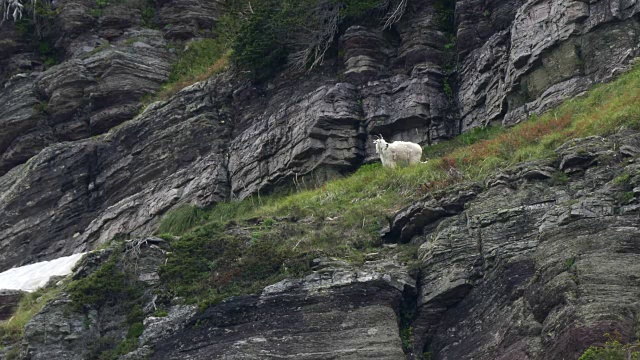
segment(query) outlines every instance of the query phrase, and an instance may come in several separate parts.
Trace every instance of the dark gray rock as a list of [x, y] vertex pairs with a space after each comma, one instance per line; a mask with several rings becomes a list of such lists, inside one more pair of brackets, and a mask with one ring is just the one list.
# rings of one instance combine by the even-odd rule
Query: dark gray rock
[[35, 91], [35, 80], [33, 76], [25, 74], [18, 74], [11, 78], [0, 91], [0, 125], [0, 176], [15, 166], [23, 163], [36, 154], [42, 149], [55, 141], [53, 130], [47, 122], [44, 107]]
[[[7, 214], [0, 225], [0, 248], [15, 249], [24, 263], [91, 247], [119, 233], [140, 235], [154, 227], [160, 215], [175, 205], [190, 202], [206, 206], [223, 199], [239, 198], [293, 184], [302, 188], [352, 171], [364, 162], [376, 161], [369, 135], [382, 134], [389, 140], [408, 140], [424, 144], [453, 136], [464, 130], [497, 120], [509, 125], [587, 89], [591, 84], [608, 80], [625, 68], [637, 54], [638, 4], [619, 6], [607, 1], [590, 4], [566, 1], [552, 8], [551, 2], [457, 0], [455, 10], [457, 41], [454, 49], [442, 6], [428, 0], [415, 1], [398, 25], [383, 31], [374, 26], [350, 26], [338, 41], [342, 56], [328, 60], [314, 72], [292, 79], [285, 74], [259, 87], [229, 76], [191, 86], [168, 103], [151, 106], [144, 114], [104, 138], [83, 139], [102, 134], [131, 119], [139, 112], [139, 99], [157, 89], [167, 78], [173, 56], [167, 49], [167, 39], [188, 39], [206, 34], [224, 10], [216, 3], [190, 0], [158, 1], [158, 20], [164, 27], [163, 32], [143, 28], [140, 10], [116, 5], [103, 9], [97, 16], [91, 0], [71, 0], [60, 3], [55, 26], [56, 44], [64, 62], [41, 73], [14, 29], [3, 23], [2, 74], [0, 121], [0, 175], [8, 172], [1, 181], [4, 199], [0, 214]], [[180, 133], [166, 131], [167, 124], [175, 124], [181, 118]], [[565, 159], [568, 172], [572, 163], [586, 162], [579, 153], [575, 159]], [[26, 69], [9, 80], [6, 72], [18, 69]], [[36, 185], [47, 179], [52, 185], [43, 188]], [[63, 141], [77, 141], [71, 144], [53, 145]], [[549, 176], [545, 171], [530, 176]], [[627, 148], [630, 155], [640, 147]]]
[[[131, 311], [131, 301], [124, 300], [99, 306], [93, 305], [80, 311], [72, 302], [68, 294], [63, 292], [60, 297], [46, 304], [44, 308], [30, 320], [26, 327], [21, 349], [25, 359], [46, 359], [52, 356], [56, 359], [66, 360], [94, 358], [102, 351], [112, 349], [125, 338], [130, 325], [128, 315]], [[140, 298], [135, 300], [143, 309], [144, 315], [148, 315], [155, 310], [157, 282], [135, 281], [145, 274], [158, 272], [160, 265], [164, 264], [166, 258], [162, 239], [155, 238], [142, 238], [126, 242], [124, 247], [112, 247], [102, 250], [88, 253], [79, 263], [72, 276], [74, 280], [82, 279], [94, 272], [115, 254], [116, 265], [129, 279], [127, 285], [136, 287], [140, 294]], [[143, 347], [128, 355], [127, 359], [143, 359], [151, 353], [149, 347]], [[186, 316], [184, 310], [176, 306], [168, 320]], [[147, 322], [147, 332], [153, 332], [152, 317]], [[157, 330], [153, 335], [158, 335]], [[193, 311], [193, 307], [188, 307]]]
[[168, 39], [177, 40], [186, 40], [204, 35], [209, 35], [218, 18], [222, 15], [224, 10], [222, 5], [217, 1], [177, 0], [160, 0], [156, 2], [158, 6], [158, 21], [162, 25], [164, 34]]
[[[150, 233], [162, 214], [171, 207], [188, 202], [206, 205], [226, 198], [229, 190], [226, 171], [226, 145], [229, 132], [225, 111], [216, 99], [225, 98], [224, 87], [219, 87], [221, 93], [203, 91], [205, 83], [183, 92], [171, 102], [155, 105], [137, 118], [128, 122], [107, 135], [77, 142], [59, 144], [46, 148], [26, 164], [16, 167], [0, 179], [1, 198], [0, 205], [0, 244], [2, 269], [85, 250], [108, 240], [119, 234]], [[45, 192], [38, 184], [46, 184]]]
[[261, 359], [267, 357], [280, 357], [326, 359], [404, 359], [397, 318], [405, 291], [412, 291], [416, 284], [407, 274], [406, 269], [389, 261], [366, 263], [362, 268], [336, 266], [322, 269], [303, 279], [284, 281], [265, 288], [261, 295], [232, 298], [210, 308], [192, 319], [190, 323], [167, 339], [162, 338], [153, 344], [155, 351], [151, 359], [207, 359], [216, 358]]
[[140, 109], [139, 101], [143, 96], [153, 93], [168, 78], [172, 56], [165, 47], [165, 43], [159, 31], [146, 29], [142, 30], [129, 30], [115, 43], [104, 42], [96, 46], [87, 45], [75, 54], [73, 58], [42, 73], [34, 80], [35, 73], [15, 76], [6, 82], [0, 92], [0, 101], [4, 104], [0, 109], [0, 121], [3, 125], [0, 135], [0, 175], [29, 159], [48, 145], [63, 141], [78, 140], [102, 133], [136, 115]]
[[25, 329], [22, 352], [27, 359], [50, 359], [79, 360], [84, 359], [91, 347], [100, 337], [101, 321], [122, 321], [122, 318], [101, 319], [96, 311], [91, 311], [87, 314], [78, 313], [71, 310], [71, 300], [65, 296], [49, 303], [37, 314], [30, 320]]
[[442, 219], [456, 215], [463, 211], [467, 202], [473, 200], [481, 190], [483, 188], [478, 184], [465, 184], [433, 194], [429, 194], [424, 200], [415, 203], [398, 212], [394, 217], [388, 229], [382, 236], [390, 241], [408, 242], [415, 236], [426, 228], [433, 228]]
[[190, 323], [193, 318], [198, 314], [198, 308], [194, 305], [173, 305], [168, 311], [168, 315], [165, 317], [147, 317], [144, 321], [145, 330], [144, 331], [140, 338], [140, 344], [145, 345], [148, 343], [161, 343], [175, 334], [183, 330], [186, 325]]
[[[413, 230], [413, 242], [424, 241], [419, 251], [422, 264], [417, 316], [413, 324], [415, 338], [414, 352], [430, 351], [439, 359], [558, 359], [577, 358], [590, 344], [602, 342], [604, 333], [620, 332], [623, 342], [634, 340], [637, 321], [639, 286], [636, 275], [640, 261], [640, 244], [638, 240], [638, 217], [637, 198], [621, 204], [619, 194], [635, 187], [640, 178], [633, 174], [626, 184], [614, 179], [621, 173], [637, 174], [638, 164], [626, 162], [615, 142], [636, 143], [638, 134], [623, 133], [606, 139], [594, 137], [572, 141], [558, 148], [562, 160], [556, 166], [568, 163], [564, 159], [586, 159], [574, 163], [583, 167], [568, 178], [568, 183], [553, 183], [552, 172], [562, 171], [551, 162], [525, 163], [489, 179], [487, 189], [468, 201], [461, 213], [443, 219], [436, 225], [413, 229], [410, 222], [401, 230]], [[410, 221], [419, 222], [421, 214], [430, 210], [429, 203], [420, 202], [413, 211], [404, 210], [396, 218], [400, 226], [406, 213], [414, 214]], [[594, 161], [597, 157], [578, 157], [585, 149], [608, 156], [608, 162]]]
[[233, 195], [242, 198], [261, 190], [265, 191], [278, 185], [286, 184], [299, 177], [305, 176], [310, 183], [323, 181], [341, 173], [352, 171], [363, 159], [363, 144], [360, 136], [362, 131], [360, 121], [361, 109], [358, 103], [358, 93], [355, 86], [345, 83], [321, 86], [309, 92], [300, 93], [296, 88], [285, 88], [272, 96], [264, 103], [260, 102], [242, 112], [242, 118], [235, 121], [248, 124], [246, 128], [237, 126], [229, 151], [229, 169]]
[[0, 290], [0, 321], [9, 320], [13, 315], [23, 294], [23, 292], [16, 290]]
[[[204, 206], [293, 184], [301, 188], [352, 171], [364, 162], [374, 161], [370, 135], [381, 134], [389, 140], [438, 141], [487, 123], [515, 124], [624, 71], [639, 52], [638, 2], [586, 1], [457, 0], [455, 49], [440, 9], [433, 1], [414, 0], [403, 19], [390, 30], [355, 25], [345, 30], [338, 42], [342, 56], [328, 60], [312, 73], [291, 78], [284, 74], [263, 85], [254, 85], [226, 73], [187, 88], [168, 101], [153, 104], [138, 116], [140, 98], [155, 91], [167, 78], [172, 56], [166, 41], [208, 36], [221, 11], [218, 3], [193, 0], [157, 1], [160, 30], [143, 29], [140, 10], [116, 5], [95, 16], [90, 0], [65, 0], [56, 21], [56, 46], [64, 63], [44, 70], [41, 60], [6, 21], [0, 31], [0, 270], [89, 249], [118, 235], [149, 235], [165, 212], [186, 202]], [[620, 161], [640, 154], [640, 139], [634, 134], [620, 134], [606, 139], [592, 138], [565, 144], [557, 150], [560, 161], [527, 163], [488, 178], [482, 190], [477, 184], [450, 190], [414, 204], [395, 216], [386, 235], [388, 241], [421, 243], [422, 274], [414, 332], [414, 354], [431, 351], [441, 359], [571, 359], [606, 332], [617, 328], [628, 340], [637, 326], [637, 265], [638, 167], [633, 163], [626, 165], [631, 178], [623, 188], [611, 180], [620, 172]], [[189, 314], [159, 325], [149, 342], [176, 324], [178, 333], [165, 343], [157, 358], [177, 358], [180, 349], [202, 357], [205, 350], [240, 357], [319, 353], [318, 357], [401, 357], [396, 316], [403, 289], [385, 276], [389, 269], [379, 270], [373, 280], [354, 281], [370, 276], [324, 259], [316, 264], [326, 278], [284, 282], [258, 296], [233, 299], [203, 314], [204, 329], [185, 322]], [[60, 342], [50, 354], [74, 358], [74, 351], [62, 344], [82, 331], [79, 319], [63, 320], [64, 298], [27, 332], [33, 358], [46, 357], [45, 332]], [[155, 287], [157, 271], [149, 270], [138, 278]], [[568, 185], [554, 182], [559, 170], [569, 175]], [[316, 286], [327, 279], [332, 285], [314, 293]], [[292, 315], [285, 323], [277, 322], [282, 311]], [[315, 331], [327, 327], [340, 330], [328, 335]], [[50, 316], [58, 328], [42, 326]], [[298, 330], [309, 341], [289, 335]], [[147, 347], [130, 358], [147, 356]]]
[[637, 17], [640, 7], [635, 3], [621, 5], [614, 1], [601, 1], [593, 3], [571, 1], [503, 1], [485, 2], [462, 0], [457, 2], [456, 13], [458, 21], [458, 51], [461, 56], [459, 67], [459, 90], [458, 97], [463, 131], [496, 120], [508, 125], [524, 120], [532, 113], [538, 114], [556, 105], [561, 101], [583, 92], [596, 83], [608, 81], [628, 68], [633, 59], [639, 55], [638, 39], [640, 35], [640, 24]]

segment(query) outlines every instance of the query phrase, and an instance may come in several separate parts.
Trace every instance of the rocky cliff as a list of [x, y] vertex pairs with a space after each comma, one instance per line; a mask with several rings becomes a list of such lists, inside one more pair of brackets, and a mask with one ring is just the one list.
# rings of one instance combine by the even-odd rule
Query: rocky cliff
[[317, 182], [352, 170], [372, 157], [370, 134], [424, 143], [447, 138], [471, 128], [497, 121], [507, 124], [518, 122], [619, 73], [638, 53], [638, 4], [613, 1], [584, 2], [576, 1], [486, 2], [460, 1], [455, 4], [455, 28], [441, 19], [448, 6], [431, 1], [413, 1], [403, 19], [389, 32], [372, 27], [352, 26], [339, 36], [340, 55], [326, 60], [323, 66], [310, 74], [293, 78], [277, 78], [259, 86], [225, 74], [190, 87], [168, 101], [154, 104], [138, 117], [140, 98], [155, 91], [166, 80], [174, 54], [167, 42], [199, 36], [214, 22], [221, 9], [194, 1], [156, 2], [156, 20], [163, 30], [145, 29], [142, 13], [117, 4], [97, 12], [91, 0], [60, 2], [53, 41], [62, 63], [42, 69], [44, 65], [10, 22], [3, 23], [0, 79], [5, 83], [1, 92], [0, 168], [1, 269], [91, 248], [116, 234], [142, 234], [156, 224], [160, 215], [177, 204], [189, 202], [204, 205], [266, 191], [300, 178]]
[[[606, 138], [595, 137], [573, 140], [557, 149], [558, 159], [522, 163], [491, 176], [481, 183], [464, 183], [433, 193], [397, 212], [385, 234], [387, 244], [367, 256], [363, 264], [355, 266], [337, 259], [314, 258], [310, 274], [300, 279], [289, 278], [262, 289], [261, 293], [230, 298], [202, 310], [168, 294], [157, 276], [159, 266], [166, 262], [165, 242], [154, 237], [134, 241], [114, 252], [123, 263], [136, 264], [134, 276], [143, 284], [144, 331], [135, 341], [137, 345], [123, 359], [253, 359], [278, 358], [349, 359], [577, 359], [589, 345], [601, 342], [605, 333], [616, 333], [623, 342], [633, 341], [638, 335], [640, 242], [638, 237], [640, 184], [640, 134], [628, 131]], [[20, 355], [30, 359], [75, 359], [94, 358], [104, 344], [124, 338], [127, 331], [122, 324], [131, 312], [126, 298], [78, 311], [67, 294], [46, 306], [27, 326]], [[73, 276], [78, 280], [92, 273], [115, 250], [101, 251], [88, 257]], [[419, 246], [417, 263], [410, 266], [396, 250], [407, 242]], [[227, 233], [239, 232], [247, 224], [238, 224]], [[163, 315], [153, 311], [156, 306], [168, 309]]]
[[[374, 159], [371, 137], [380, 133], [388, 140], [408, 140], [427, 145], [488, 124], [514, 125], [623, 72], [640, 53], [640, 2], [612, 0], [456, 1], [412, 0], [402, 19], [390, 29], [356, 23], [340, 31], [333, 54], [311, 73], [293, 75], [284, 72], [258, 85], [231, 70], [187, 87], [168, 99], [144, 107], [140, 104], [166, 82], [179, 51], [192, 39], [215, 36], [211, 27], [225, 10], [219, 3], [199, 0], [128, 1], [103, 6], [92, 0], [58, 1], [50, 41], [58, 63], [53, 65], [17, 24], [5, 20], [0, 30], [0, 270], [93, 249], [115, 237], [136, 238], [153, 234], [163, 214], [184, 204], [208, 206], [301, 183], [317, 184], [351, 172]], [[176, 304], [176, 322], [149, 319], [172, 328], [170, 336], [142, 336], [159, 359], [206, 358], [213, 352], [222, 358], [306, 357], [311, 358], [399, 358], [429, 353], [440, 359], [573, 359], [610, 329], [618, 330], [629, 341], [638, 330], [637, 235], [638, 218], [636, 202], [621, 203], [614, 178], [624, 171], [632, 175], [627, 186], [637, 187], [637, 163], [624, 161], [638, 154], [638, 135], [624, 132], [609, 138], [588, 138], [557, 149], [560, 160], [525, 164], [493, 177], [484, 184], [470, 184], [422, 200], [397, 214], [384, 238], [389, 242], [420, 244], [421, 271], [417, 281], [398, 258], [381, 256], [361, 266], [321, 261], [307, 278], [275, 284], [258, 295], [233, 299], [195, 315], [195, 309]], [[63, 358], [83, 358], [77, 340], [84, 320], [63, 318], [65, 298], [49, 305], [41, 316], [57, 318]], [[25, 332], [26, 352], [32, 359], [50, 357], [46, 338], [57, 331], [35, 323]], [[87, 338], [123, 334], [96, 315]], [[403, 343], [398, 334], [406, 313], [413, 332]], [[566, 185], [549, 180], [559, 171], [569, 175]]]

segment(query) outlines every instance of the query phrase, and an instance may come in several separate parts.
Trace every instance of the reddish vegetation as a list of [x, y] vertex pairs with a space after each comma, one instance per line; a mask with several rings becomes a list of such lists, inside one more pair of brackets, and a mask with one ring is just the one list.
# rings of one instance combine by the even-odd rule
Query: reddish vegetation
[[[490, 157], [507, 157], [513, 154], [514, 151], [526, 145], [536, 143], [546, 136], [562, 130], [571, 131], [566, 129], [571, 123], [573, 113], [566, 113], [561, 117], [557, 117], [544, 121], [535, 121], [523, 123], [511, 131], [506, 132], [492, 139], [482, 141], [476, 144], [468, 146], [462, 156], [456, 156], [456, 152], [443, 158], [444, 163], [446, 168], [456, 168], [463, 165], [468, 166]], [[568, 136], [572, 134], [567, 133], [562, 135]]]
[[241, 276], [241, 269], [235, 268], [227, 271], [219, 272], [214, 273], [211, 279], [212, 286], [217, 289], [223, 288], [228, 285], [232, 282], [237, 280], [237, 278]]

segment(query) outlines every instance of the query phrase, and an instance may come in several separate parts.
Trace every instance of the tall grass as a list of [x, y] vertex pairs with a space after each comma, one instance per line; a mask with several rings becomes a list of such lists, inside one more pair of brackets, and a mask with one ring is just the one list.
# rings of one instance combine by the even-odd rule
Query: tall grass
[[205, 211], [193, 205], [185, 205], [173, 211], [163, 218], [158, 230], [159, 233], [167, 233], [180, 234], [202, 223], [207, 216]]

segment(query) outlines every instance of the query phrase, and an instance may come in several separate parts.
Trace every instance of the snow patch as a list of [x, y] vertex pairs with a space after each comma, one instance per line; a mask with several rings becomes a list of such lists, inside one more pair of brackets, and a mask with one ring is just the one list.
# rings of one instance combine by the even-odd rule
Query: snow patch
[[41, 262], [11, 269], [4, 272], [0, 273], [0, 290], [20, 290], [30, 292], [34, 291], [43, 286], [48, 282], [51, 277], [56, 276], [64, 276], [70, 274], [73, 267], [85, 253], [80, 253], [69, 256], [59, 258], [54, 260]]

